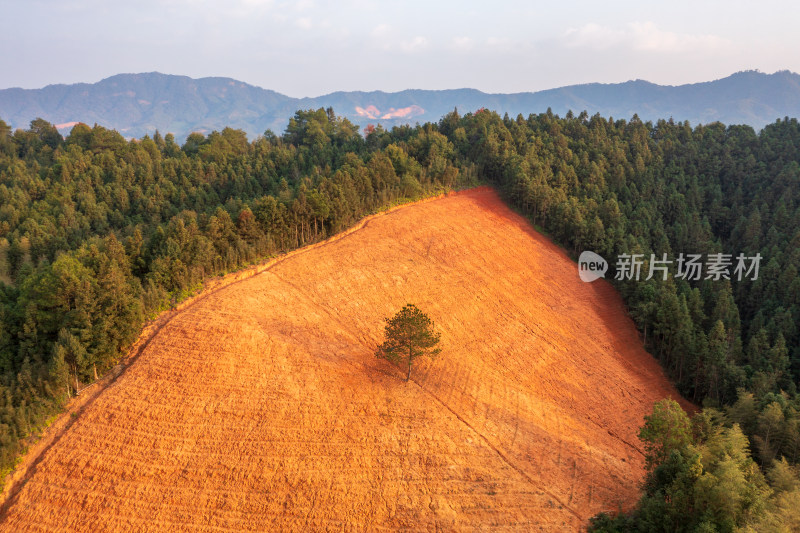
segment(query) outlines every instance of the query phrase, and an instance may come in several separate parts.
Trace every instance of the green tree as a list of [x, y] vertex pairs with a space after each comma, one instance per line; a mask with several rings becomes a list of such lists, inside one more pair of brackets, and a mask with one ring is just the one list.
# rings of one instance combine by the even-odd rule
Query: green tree
[[57, 148], [63, 141], [62, 137], [59, 133], [54, 125], [41, 118], [38, 118], [30, 122], [30, 131], [36, 135], [46, 145], [53, 149]]
[[376, 350], [376, 357], [386, 359], [395, 364], [405, 360], [407, 364], [407, 372], [406, 381], [409, 380], [414, 359], [423, 356], [436, 357], [442, 350], [437, 346], [441, 336], [435, 329], [433, 321], [424, 313], [413, 304], [406, 304], [400, 311], [391, 318], [386, 319], [385, 333], [386, 339]]
[[662, 399], [654, 405], [652, 414], [645, 416], [645, 425], [640, 429], [639, 437], [644, 443], [648, 470], [652, 470], [658, 465], [666, 461], [673, 450], [680, 450], [691, 443], [691, 420], [677, 402], [671, 399]]

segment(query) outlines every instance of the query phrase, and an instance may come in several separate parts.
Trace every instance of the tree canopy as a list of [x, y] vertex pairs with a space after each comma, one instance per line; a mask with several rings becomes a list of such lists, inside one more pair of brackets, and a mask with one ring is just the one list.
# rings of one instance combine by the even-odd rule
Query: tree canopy
[[401, 310], [392, 317], [386, 319], [385, 332], [385, 341], [379, 345], [375, 353], [376, 357], [386, 359], [395, 364], [403, 362], [407, 365], [406, 382], [410, 379], [411, 371], [414, 360], [423, 356], [434, 358], [442, 351], [438, 345], [440, 341], [440, 333], [436, 331], [433, 321], [424, 313], [413, 304], [406, 304]]
[[671, 399], [664, 399], [655, 404], [652, 414], [645, 417], [645, 423], [640, 431], [639, 436], [645, 446], [647, 464], [651, 470], [666, 460], [674, 450], [680, 450], [691, 442], [691, 428], [689, 418], [677, 402]]

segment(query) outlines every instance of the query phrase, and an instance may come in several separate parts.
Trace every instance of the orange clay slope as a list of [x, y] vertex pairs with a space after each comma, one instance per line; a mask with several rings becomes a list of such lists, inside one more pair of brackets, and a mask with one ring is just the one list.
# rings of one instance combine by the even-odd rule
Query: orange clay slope
[[[636, 431], [656, 400], [676, 394], [651, 356], [646, 353], [617, 293], [604, 281], [582, 284], [573, 261], [508, 209], [491, 189], [479, 188], [375, 216], [352, 233], [277, 261], [257, 275], [218, 289], [177, 313], [156, 332], [130, 367], [87, 405], [71, 426], [44, 451], [4, 510], [0, 527], [3, 531], [218, 531], [434, 529], [577, 530], [596, 512], [629, 507], [636, 501], [644, 463]], [[383, 320], [411, 301], [430, 315], [441, 332], [443, 352], [436, 360], [419, 362], [407, 384], [402, 371], [372, 355], [383, 334]]]

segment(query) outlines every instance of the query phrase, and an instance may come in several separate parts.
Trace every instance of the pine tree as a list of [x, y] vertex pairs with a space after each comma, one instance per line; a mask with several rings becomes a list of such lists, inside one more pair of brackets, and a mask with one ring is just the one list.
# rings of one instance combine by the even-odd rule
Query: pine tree
[[407, 367], [406, 382], [410, 379], [413, 361], [419, 357], [424, 356], [435, 358], [442, 350], [437, 346], [441, 336], [434, 328], [434, 324], [430, 318], [413, 304], [406, 304], [398, 313], [391, 318], [386, 319], [385, 333], [386, 339], [376, 350], [376, 357], [386, 359], [395, 364], [405, 360]]

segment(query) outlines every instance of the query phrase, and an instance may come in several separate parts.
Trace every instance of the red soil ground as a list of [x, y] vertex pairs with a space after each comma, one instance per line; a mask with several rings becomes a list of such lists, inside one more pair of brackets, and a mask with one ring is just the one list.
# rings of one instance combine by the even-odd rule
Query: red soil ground
[[[146, 332], [126, 370], [84, 398], [77, 417], [65, 416], [26, 460], [0, 516], [2, 531], [216, 531], [436, 529], [578, 530], [592, 514], [634, 504], [643, 472], [643, 455], [635, 433], [656, 400], [677, 396], [652, 357], [646, 353], [617, 293], [604, 281], [581, 283], [574, 262], [505, 206], [491, 189], [481, 188], [402, 208], [367, 220], [354, 231], [260, 267], [256, 275], [231, 277]], [[372, 355], [383, 334], [382, 320], [412, 301], [431, 316], [442, 334], [442, 355], [415, 367], [410, 383], [403, 382], [403, 372]]]

